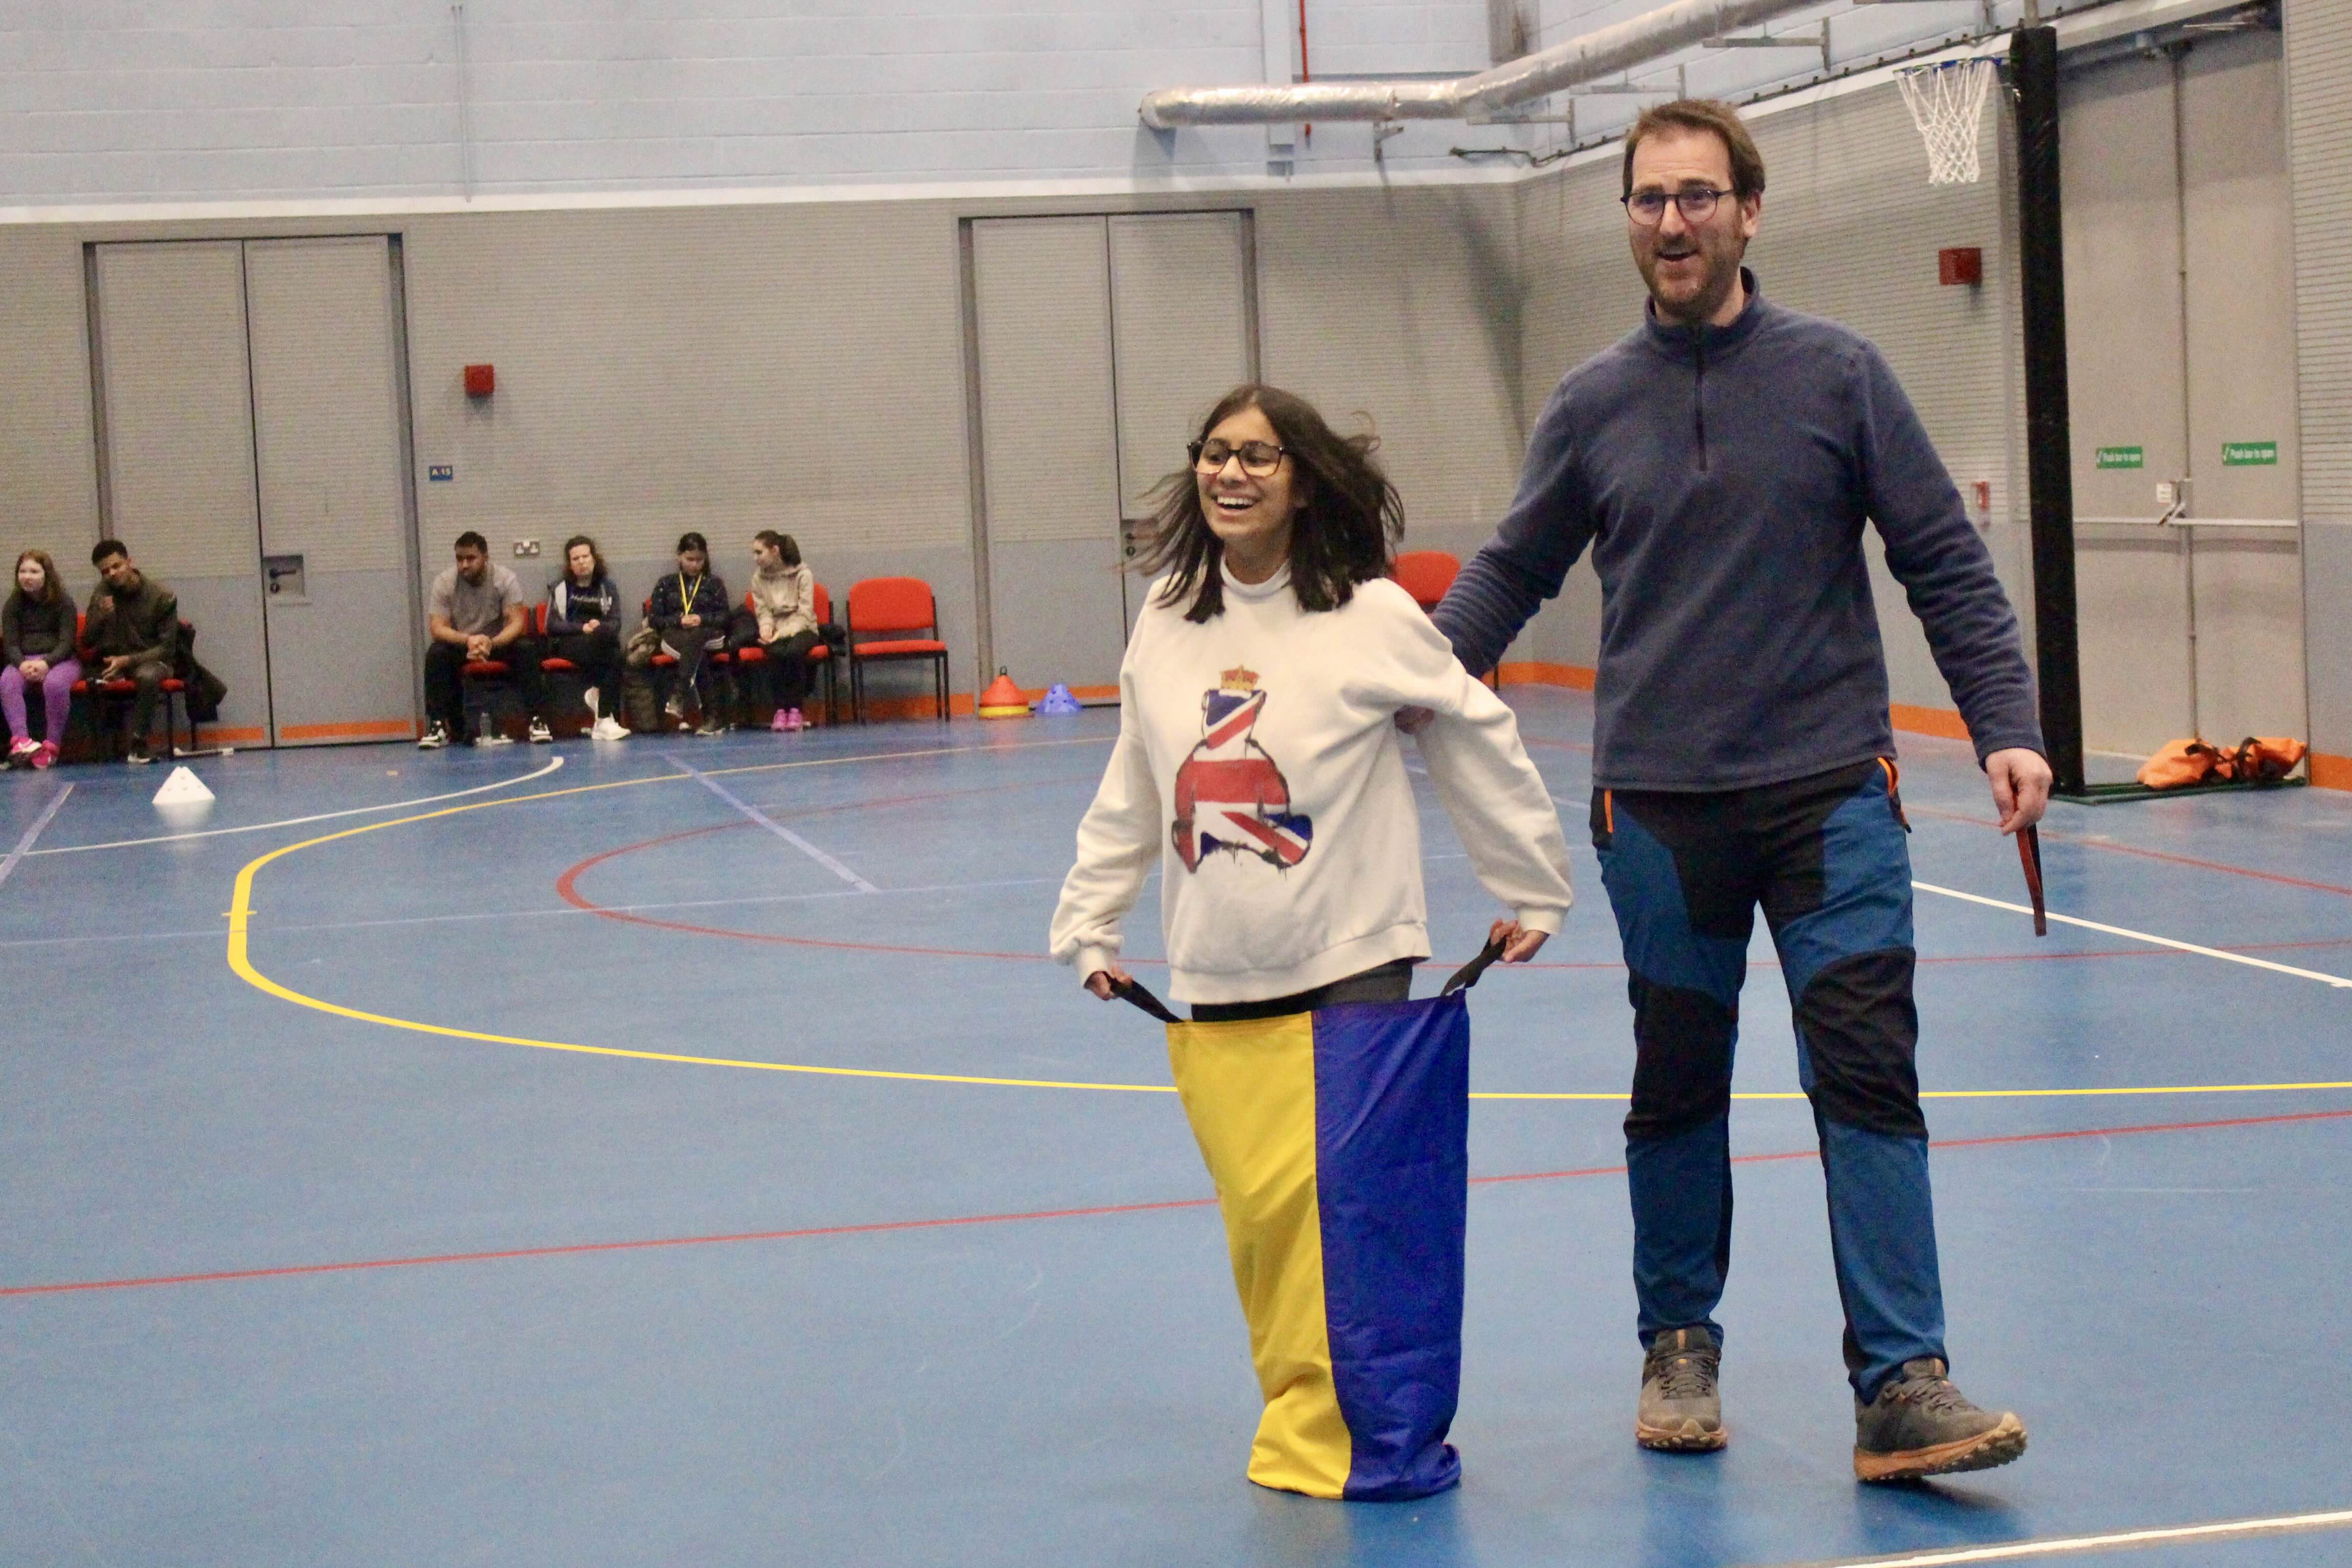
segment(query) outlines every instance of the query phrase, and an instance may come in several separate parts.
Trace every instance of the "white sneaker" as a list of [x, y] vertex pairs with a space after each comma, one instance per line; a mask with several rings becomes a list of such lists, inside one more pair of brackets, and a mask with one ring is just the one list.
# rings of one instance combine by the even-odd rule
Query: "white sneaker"
[[595, 740], [620, 741], [629, 738], [630, 732], [620, 725], [616, 719], [608, 715], [598, 719], [590, 730], [591, 737]]
[[431, 725], [426, 733], [415, 742], [419, 749], [436, 749], [444, 747], [449, 744], [450, 738], [446, 726], [439, 721]]
[[542, 718], [534, 716], [530, 722], [529, 739], [533, 744], [541, 744], [551, 743], [553, 737], [551, 729]]

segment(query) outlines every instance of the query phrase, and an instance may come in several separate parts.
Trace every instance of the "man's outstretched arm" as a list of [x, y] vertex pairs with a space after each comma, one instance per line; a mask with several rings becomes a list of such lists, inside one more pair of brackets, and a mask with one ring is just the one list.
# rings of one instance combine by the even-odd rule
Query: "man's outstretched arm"
[[1543, 602], [1558, 595], [1567, 573], [1595, 531], [1575, 460], [1566, 399], [1556, 392], [1532, 436], [1515, 497], [1496, 535], [1465, 567], [1432, 617], [1465, 667], [1477, 674], [1491, 670]]

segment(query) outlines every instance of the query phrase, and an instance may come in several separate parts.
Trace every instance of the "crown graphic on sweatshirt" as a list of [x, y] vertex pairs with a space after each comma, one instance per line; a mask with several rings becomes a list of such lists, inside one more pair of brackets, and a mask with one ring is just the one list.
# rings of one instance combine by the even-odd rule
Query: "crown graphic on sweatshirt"
[[1256, 689], [1258, 676], [1256, 673], [1244, 667], [1238, 666], [1222, 672], [1221, 689], [1228, 693], [1245, 695]]

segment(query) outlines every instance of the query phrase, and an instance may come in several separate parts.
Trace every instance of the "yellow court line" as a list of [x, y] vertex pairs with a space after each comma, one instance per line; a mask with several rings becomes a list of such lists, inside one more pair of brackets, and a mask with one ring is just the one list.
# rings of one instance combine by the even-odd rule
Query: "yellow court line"
[[[295, 991], [258, 971], [248, 957], [253, 883], [262, 868], [296, 852], [364, 834], [466, 813], [585, 793], [691, 779], [695, 775], [676, 772], [496, 799], [339, 831], [267, 852], [241, 867], [235, 881], [226, 947], [227, 965], [244, 981], [279, 999], [330, 1015], [433, 1036], [598, 1056], [811, 1075], [986, 1086], [1173, 1094], [1173, 1085], [1022, 1079], [772, 1062], [614, 1048], [509, 1036], [404, 1019], [349, 1008]], [[1925, 1091], [1921, 1098], [2033, 1098], [2352, 1090], [2352, 1082], [2137, 1087]], [[1473, 1092], [1472, 1100], [1627, 1102], [1623, 1092]], [[885, 759], [975, 749], [957, 747], [749, 766], [722, 771], [742, 773]], [[1735, 1092], [1735, 1101], [1803, 1100], [1796, 1092]], [[1059, 741], [1025, 744], [1051, 746], [1085, 743]]]

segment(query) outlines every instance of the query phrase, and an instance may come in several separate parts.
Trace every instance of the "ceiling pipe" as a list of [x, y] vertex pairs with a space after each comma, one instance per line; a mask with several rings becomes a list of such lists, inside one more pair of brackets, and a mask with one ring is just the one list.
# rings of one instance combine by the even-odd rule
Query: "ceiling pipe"
[[1637, 67], [1675, 50], [1821, 4], [1821, 0], [1677, 0], [1668, 5], [1478, 73], [1448, 80], [1327, 81], [1294, 84], [1158, 89], [1145, 96], [1138, 110], [1144, 125], [1158, 131], [1181, 126], [1256, 124], [1304, 120], [1373, 121], [1415, 120], [1488, 120], [1514, 106]]

